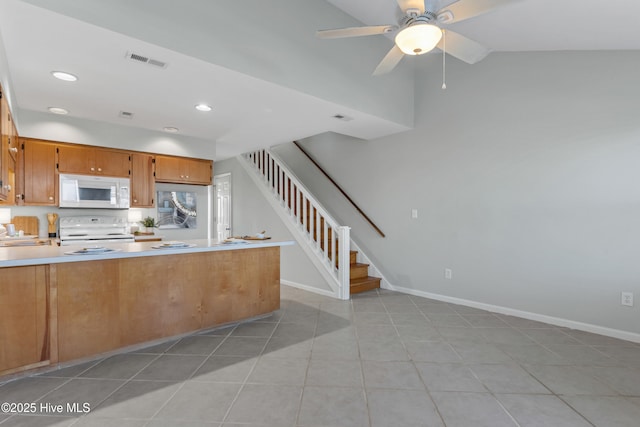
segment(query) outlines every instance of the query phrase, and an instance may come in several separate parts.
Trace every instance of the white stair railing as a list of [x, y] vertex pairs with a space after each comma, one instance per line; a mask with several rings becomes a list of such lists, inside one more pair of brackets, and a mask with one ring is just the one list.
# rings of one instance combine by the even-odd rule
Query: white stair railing
[[250, 167], [254, 173], [250, 173], [253, 179], [260, 182], [270, 195], [270, 202], [285, 220], [287, 226], [329, 284], [336, 297], [342, 299], [349, 299], [350, 295], [349, 253], [350, 249], [350, 227], [339, 225], [325, 210], [287, 167], [269, 150], [258, 150], [240, 155], [245, 165]]

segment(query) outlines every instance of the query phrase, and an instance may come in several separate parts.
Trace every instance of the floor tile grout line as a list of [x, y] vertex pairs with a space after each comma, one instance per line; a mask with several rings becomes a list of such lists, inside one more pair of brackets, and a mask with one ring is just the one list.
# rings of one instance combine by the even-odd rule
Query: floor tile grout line
[[[260, 358], [270, 341], [278, 327], [282, 321], [284, 315], [279, 317], [275, 327], [274, 327], [258, 355], [255, 356], [255, 360], [251, 368], [240, 385], [234, 397], [227, 408], [224, 415], [222, 417], [221, 425], [225, 423], [229, 416], [231, 411], [238, 399], [241, 393], [244, 389], [247, 383], [248, 379], [254, 371]], [[286, 313], [286, 308], [282, 310]]]
[[[405, 341], [401, 339], [401, 342], [403, 347], [407, 353], [407, 357], [417, 376], [420, 380], [424, 388], [425, 392], [438, 416], [442, 422], [444, 427], [446, 426], [446, 422], [431, 393], [418, 368], [415, 363], [411, 354], [407, 348]], [[384, 305], [384, 301], [382, 301], [383, 306], [386, 311], [386, 306]], [[396, 327], [396, 332], [399, 337], [399, 332]], [[439, 336], [442, 338], [439, 332], [435, 329]], [[366, 391], [366, 386], [365, 389], [365, 395], [367, 394]], [[363, 376], [363, 382], [364, 380], [364, 374]], [[370, 424], [372, 421], [370, 418]], [[415, 302], [411, 301], [416, 305]]]
[[316, 323], [314, 328], [314, 332], [311, 345], [311, 349], [306, 368], [305, 373], [304, 379], [298, 401], [294, 424], [296, 426], [300, 425], [300, 418], [302, 410], [302, 405], [305, 394], [305, 389], [307, 386], [307, 382], [309, 371], [313, 357], [313, 344], [314, 344], [318, 328], [318, 324], [320, 312], [319, 308], [316, 314]]

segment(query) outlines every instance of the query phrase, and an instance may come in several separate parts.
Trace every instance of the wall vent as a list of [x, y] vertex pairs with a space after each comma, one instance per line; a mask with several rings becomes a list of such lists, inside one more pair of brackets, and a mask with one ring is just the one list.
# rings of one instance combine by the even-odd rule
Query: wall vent
[[120, 111], [119, 113], [119, 117], [121, 118], [128, 119], [132, 119], [134, 115], [132, 112]]
[[166, 62], [151, 58], [147, 56], [132, 52], [128, 51], [126, 55], [126, 58], [135, 62], [142, 63], [153, 66], [159, 68], [166, 68], [168, 64]]

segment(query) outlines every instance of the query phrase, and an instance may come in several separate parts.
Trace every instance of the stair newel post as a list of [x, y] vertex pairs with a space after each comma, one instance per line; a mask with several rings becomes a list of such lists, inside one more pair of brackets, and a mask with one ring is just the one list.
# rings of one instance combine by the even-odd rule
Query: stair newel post
[[340, 285], [339, 294], [339, 298], [343, 300], [348, 300], [350, 297], [350, 267], [349, 269], [350, 261], [349, 259], [350, 255], [350, 227], [346, 226], [339, 226], [336, 230], [337, 232], [339, 265], [338, 272], [338, 278]]

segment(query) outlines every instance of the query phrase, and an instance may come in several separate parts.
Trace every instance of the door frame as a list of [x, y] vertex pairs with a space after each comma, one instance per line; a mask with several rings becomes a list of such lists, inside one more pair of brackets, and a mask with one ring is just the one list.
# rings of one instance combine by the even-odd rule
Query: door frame
[[232, 211], [233, 213], [232, 194], [232, 176], [231, 172], [228, 172], [213, 176], [213, 238], [216, 239], [218, 238], [218, 209], [217, 184], [220, 179], [228, 179], [229, 185], [229, 210], [228, 214], [229, 216], [228, 220], [229, 226], [229, 237], [231, 237], [233, 228], [233, 218]]

